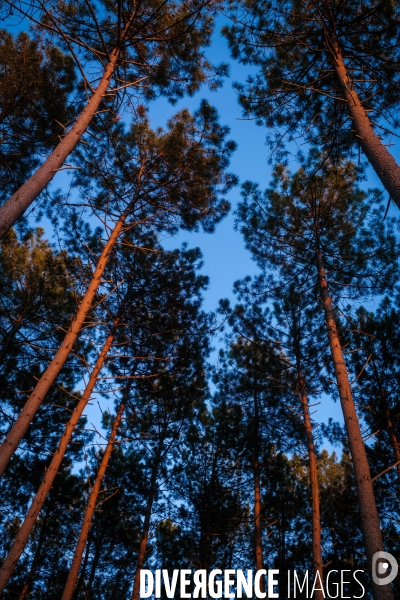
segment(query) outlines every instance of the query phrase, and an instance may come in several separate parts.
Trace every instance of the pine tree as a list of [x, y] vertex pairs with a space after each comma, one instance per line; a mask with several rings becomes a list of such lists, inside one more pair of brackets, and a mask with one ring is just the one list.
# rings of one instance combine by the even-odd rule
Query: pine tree
[[[236, 178], [225, 172], [235, 146], [234, 142], [224, 141], [229, 130], [219, 125], [216, 111], [204, 101], [194, 117], [184, 110], [168, 123], [168, 130], [153, 132], [145, 118], [127, 135], [120, 135], [114, 141], [116, 152], [108, 157], [113, 161], [99, 170], [100, 156], [92, 158], [92, 167], [80, 181], [83, 193], [87, 190], [94, 194], [93, 209], [106, 192], [111, 199], [103, 208], [107, 220], [105, 228], [106, 243], [98, 245], [99, 256], [87, 288], [63, 341], [53, 359], [43, 373], [1, 446], [0, 472], [4, 472], [9, 459], [16, 449], [30, 423], [69, 356], [80, 333], [101, 285], [108, 262], [118, 240], [123, 233], [144, 222], [151, 228], [176, 231], [180, 227], [188, 229], [195, 229], [200, 222], [206, 230], [212, 230], [214, 223], [225, 214], [229, 205], [221, 196], [236, 183]], [[76, 223], [76, 214], [72, 212], [72, 224]]]
[[[26, 6], [24, 2], [3, 2], [3, 10], [6, 14], [10, 9], [31, 21], [43, 37], [49, 36], [52, 40], [57, 39], [59, 46], [66, 50], [74, 60], [76, 68], [80, 75], [80, 84], [86, 92], [87, 100], [71, 127], [69, 123], [61, 123], [66, 132], [61, 141], [36, 171], [0, 208], [0, 238], [26, 210], [52, 179], [84, 135], [98, 112], [110, 110], [114, 119], [133, 89], [150, 99], [160, 94], [175, 99], [186, 93], [193, 93], [211, 75], [216, 75], [204, 56], [201, 48], [209, 43], [216, 2], [193, 0], [171, 4], [158, 0], [143, 4], [132, 4], [123, 0], [112, 3], [82, 1], [71, 3], [60, 3], [56, 0], [44, 4], [40, 1], [33, 0]], [[82, 141], [90, 144], [90, 139]]]
[[41, 159], [59, 142], [59, 138], [64, 132], [62, 124], [68, 124], [74, 117], [74, 105], [67, 100], [74, 93], [76, 79], [72, 57], [63, 53], [50, 42], [44, 47], [38, 40], [30, 38], [26, 33], [20, 33], [14, 38], [9, 31], [0, 30], [0, 64], [1, 68], [0, 87], [0, 133], [1, 137], [0, 156], [0, 197], [3, 201], [18, 188], [38, 165]]
[[360, 147], [394, 202], [400, 207], [400, 167], [376, 131], [386, 134], [398, 125], [396, 110], [398, 105], [399, 73], [399, 51], [397, 35], [400, 16], [398, 4], [389, 0], [352, 3], [326, 0], [303, 3], [296, 0], [288, 0], [275, 2], [252, 0], [244, 2], [233, 0], [230, 4], [234, 25], [224, 28], [233, 55], [244, 63], [256, 65], [259, 71], [249, 78], [246, 86], [239, 86], [240, 100], [246, 114], [277, 130], [274, 144], [280, 145], [283, 139], [294, 140], [299, 136], [328, 150], [331, 157], [346, 156], [352, 146]]
[[[251, 283], [250, 278], [235, 283], [235, 290], [244, 304], [237, 305], [229, 317], [230, 325], [253, 347], [254, 359], [259, 354], [256, 367], [260, 381], [254, 392], [259, 388], [268, 389], [265, 407], [266, 414], [264, 418], [268, 421], [267, 440], [278, 448], [287, 450], [291, 447], [298, 452], [298, 446], [306, 443], [308, 456], [308, 471], [311, 501], [311, 518], [313, 569], [322, 578], [321, 533], [317, 463], [317, 456], [312, 422], [310, 417], [309, 398], [311, 383], [318, 375], [320, 369], [317, 365], [324, 359], [316, 349], [316, 343], [312, 343], [306, 329], [307, 316], [303, 315], [302, 299], [296, 293], [296, 284], [292, 282], [285, 294], [280, 290], [275, 296], [270, 292], [271, 300], [274, 300], [274, 311], [262, 305], [263, 297], [268, 298], [263, 289], [265, 282], [261, 276]], [[243, 368], [246, 344], [237, 344], [235, 355], [237, 361], [234, 372]], [[276, 432], [284, 421], [286, 434], [290, 441], [286, 443], [279, 439]], [[243, 405], [241, 385], [236, 383], [235, 388]], [[299, 402], [299, 411], [293, 404], [295, 397]], [[286, 587], [286, 578], [282, 577], [282, 585]], [[285, 570], [285, 564], [280, 569]], [[299, 427], [300, 421], [304, 425]]]
[[[397, 262], [397, 242], [392, 223], [384, 224], [371, 203], [372, 198], [357, 189], [354, 169], [351, 164], [335, 167], [327, 165], [321, 173], [317, 171], [312, 160], [291, 177], [281, 168], [277, 168], [272, 185], [263, 196], [256, 187], [249, 183], [244, 186], [244, 200], [239, 208], [238, 223], [257, 263], [265, 270], [272, 265], [277, 268], [281, 283], [270, 281], [272, 287], [285, 286], [296, 277], [299, 284], [297, 294], [308, 294], [310, 303], [314, 301], [313, 293], [317, 290], [324, 313], [328, 337], [356, 478], [363, 533], [369, 567], [374, 553], [383, 547], [381, 532], [369, 467], [339, 336], [331, 295], [335, 295], [336, 307], [340, 297], [340, 290], [344, 287], [348, 296], [359, 299], [367, 295], [374, 285], [374, 291], [383, 290], [395, 280], [395, 271], [387, 261]], [[392, 592], [390, 587], [373, 584], [374, 598], [392, 598]]]
[[[360, 407], [363, 413], [365, 422], [376, 439], [380, 439], [384, 446], [390, 446], [392, 450], [393, 466], [396, 467], [398, 480], [400, 481], [400, 473], [399, 426], [398, 420], [399, 408], [399, 373], [398, 318], [398, 311], [386, 296], [375, 313], [368, 311], [363, 308], [358, 309], [351, 322], [349, 339], [356, 350], [351, 353], [352, 363], [357, 379], [357, 385], [355, 392]], [[388, 467], [384, 464], [382, 470]]]

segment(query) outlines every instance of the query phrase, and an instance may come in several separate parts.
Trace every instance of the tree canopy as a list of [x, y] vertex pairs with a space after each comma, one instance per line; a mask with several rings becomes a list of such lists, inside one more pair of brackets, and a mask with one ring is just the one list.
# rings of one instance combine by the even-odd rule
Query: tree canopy
[[[381, 551], [400, 561], [399, 234], [400, 182], [395, 150], [386, 148], [398, 134], [399, 60], [399, 5], [395, 1], [289, 0], [76, 1], [3, 0], [0, 4], [4, 24], [0, 36], [0, 595], [8, 600], [139, 600], [146, 569], [163, 571], [155, 597], [181, 599], [220, 570], [212, 597], [226, 597], [220, 585], [239, 570], [254, 573], [247, 597], [271, 597], [271, 570], [276, 570], [280, 598], [360, 597], [393, 600], [400, 592], [398, 579], [386, 574]], [[232, 130], [250, 132], [251, 120], [266, 133], [258, 164], [251, 166]], [[218, 261], [205, 245], [211, 240], [225, 247], [235, 279], [232, 291], [223, 286], [225, 272], [209, 277]], [[221, 86], [231, 70], [235, 99], [246, 120], [236, 128]], [[226, 234], [231, 205], [235, 213], [231, 222], [255, 268], [243, 272], [239, 250]], [[219, 302], [206, 311], [210, 283], [217, 281]], [[172, 570], [187, 570], [189, 584], [175, 577]], [[256, 179], [264, 180], [266, 163], [272, 167], [264, 190]], [[239, 599], [240, 580], [234, 579], [232, 594]], [[167, 114], [162, 98], [176, 107]], [[371, 166], [379, 178], [371, 188]], [[233, 57], [229, 66], [221, 45]]]

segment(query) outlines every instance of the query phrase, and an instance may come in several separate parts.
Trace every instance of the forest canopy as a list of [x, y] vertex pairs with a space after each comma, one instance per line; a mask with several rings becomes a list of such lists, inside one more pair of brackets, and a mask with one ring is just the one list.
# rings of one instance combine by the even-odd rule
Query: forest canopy
[[[400, 230], [400, 168], [397, 162], [400, 115], [400, 3], [395, 0], [309, 0], [151, 0], [147, 2], [124, 0], [2, 0], [0, 40], [0, 597], [9, 600], [137, 600], [144, 595], [144, 578], [157, 572], [154, 597], [181, 599], [205, 589], [214, 598], [245, 596], [291, 598], [361, 597], [394, 600], [400, 593], [394, 562], [400, 562]], [[242, 573], [231, 584], [228, 573]]]

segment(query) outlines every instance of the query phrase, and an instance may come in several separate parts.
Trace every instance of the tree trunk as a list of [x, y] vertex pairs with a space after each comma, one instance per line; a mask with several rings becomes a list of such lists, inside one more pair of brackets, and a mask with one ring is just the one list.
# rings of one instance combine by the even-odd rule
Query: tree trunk
[[[65, 363], [81, 330], [83, 324], [90, 309], [97, 290], [99, 286], [110, 255], [119, 236], [138, 193], [137, 189], [135, 196], [120, 217], [103, 249], [90, 284], [76, 314], [60, 347], [55, 356], [39, 380], [18, 417], [4, 441], [0, 446], [0, 475], [2, 475], [11, 457], [17, 448], [45, 397]], [[142, 168], [138, 176], [139, 182], [142, 174]]]
[[[320, 290], [320, 294], [324, 310], [329, 341], [335, 372], [343, 415], [354, 469], [360, 512], [361, 525], [369, 569], [372, 573], [372, 560], [375, 553], [383, 550], [383, 542], [368, 461], [366, 452], [352, 395], [351, 388], [339, 338], [324, 268], [321, 252], [317, 248], [316, 261]], [[395, 600], [391, 585], [378, 585], [371, 579], [373, 595], [375, 600]]]
[[99, 356], [90, 378], [88, 384], [69, 421], [66, 426], [63, 434], [49, 466], [46, 471], [41, 485], [35, 497], [32, 502], [24, 521], [20, 528], [8, 555], [5, 560], [0, 570], [0, 595], [1, 595], [11, 576], [20, 556], [24, 549], [39, 513], [52, 486], [55, 477], [59, 469], [66, 450], [76, 426], [89, 400], [93, 390], [107, 354], [112, 344], [116, 330], [119, 324], [120, 316], [118, 316]]
[[120, 424], [126, 401], [134, 379], [130, 379], [125, 390], [119, 409], [113, 424], [109, 439], [98, 470], [96, 479], [92, 489], [84, 517], [82, 526], [76, 548], [71, 566], [61, 600], [70, 600], [73, 594], [78, 576], [83, 554], [91, 525], [93, 515], [97, 502], [103, 480], [114, 445], [116, 435]]
[[357, 93], [353, 88], [353, 83], [347, 71], [338, 41], [334, 40], [332, 50], [333, 60], [333, 64], [339, 85], [347, 104], [347, 109], [357, 136], [358, 141], [365, 155], [392, 199], [400, 209], [400, 167], [384, 145], [374, 131], [369, 118], [361, 102]]
[[391, 417], [389, 408], [386, 405], [385, 416], [387, 430], [389, 434], [392, 446], [394, 452], [395, 462], [397, 462], [397, 469], [398, 479], [400, 483], [400, 456], [399, 443], [396, 435]]
[[[262, 538], [261, 521], [261, 504], [260, 481], [259, 452], [260, 431], [259, 430], [259, 411], [257, 394], [255, 389], [254, 394], [254, 429], [253, 468], [254, 490], [254, 529], [255, 551], [255, 556], [256, 570], [258, 571], [264, 568], [263, 563]], [[263, 594], [265, 591], [265, 579], [262, 575], [260, 579], [260, 590]]]
[[[298, 379], [300, 390], [300, 396], [303, 412], [303, 416], [307, 439], [310, 485], [312, 509], [312, 547], [313, 567], [314, 577], [319, 573], [321, 582], [323, 582], [323, 567], [321, 549], [321, 533], [320, 508], [319, 489], [317, 471], [317, 459], [315, 446], [313, 438], [313, 430], [310, 417], [305, 381], [302, 372], [298, 370]], [[324, 596], [322, 590], [316, 589], [314, 593], [315, 600], [323, 600]]]
[[62, 166], [66, 159], [74, 149], [94, 117], [105, 94], [110, 84], [111, 79], [115, 71], [122, 46], [131, 26], [136, 14], [136, 9], [131, 14], [119, 38], [119, 42], [109, 55], [109, 61], [106, 65], [98, 87], [94, 91], [87, 104], [73, 126], [45, 161], [25, 183], [0, 207], [0, 240], [5, 234], [22, 215], [53, 178], [55, 174]]
[[44, 541], [47, 528], [47, 522], [48, 516], [51, 510], [51, 506], [47, 508], [46, 515], [42, 526], [40, 532], [38, 543], [35, 553], [33, 561], [26, 580], [19, 597], [19, 600], [24, 600], [30, 591], [35, 573], [36, 573], [38, 565], [40, 558], [41, 551]]
[[141, 571], [143, 567], [148, 540], [152, 507], [157, 488], [157, 482], [158, 472], [161, 461], [162, 450], [165, 432], [164, 432], [160, 440], [155, 457], [150, 484], [149, 494], [145, 512], [143, 531], [139, 549], [138, 558], [131, 600], [139, 600], [140, 579]]
[[381, 399], [381, 407], [377, 407], [382, 420], [384, 429], [389, 435], [394, 454], [395, 463], [398, 463], [396, 467], [398, 479], [400, 483], [400, 451], [397, 437], [391, 415], [391, 412], [387, 400], [387, 394], [383, 384], [383, 382], [374, 361], [372, 361], [374, 377], [380, 393]]
[[75, 591], [75, 599], [81, 598], [80, 597], [80, 592], [82, 588], [84, 581], [90, 553], [91, 543], [92, 540], [89, 538], [86, 547], [85, 556], [83, 561], [83, 565], [81, 571], [78, 582], [77, 583]]
[[96, 571], [101, 555], [102, 546], [104, 534], [106, 527], [104, 523], [102, 530], [102, 534], [100, 538], [99, 542], [96, 546], [95, 554], [92, 562], [90, 574], [86, 591], [85, 592], [85, 600], [90, 600], [92, 593], [91, 593]]
[[110, 59], [104, 70], [104, 72], [99, 84], [73, 126], [63, 138], [41, 166], [35, 172], [0, 208], [0, 240], [22, 215], [53, 178], [57, 171], [62, 167], [64, 162], [74, 149], [90, 124], [97, 111], [105, 93], [110, 85], [110, 81], [115, 70], [120, 49], [114, 49], [110, 55]]

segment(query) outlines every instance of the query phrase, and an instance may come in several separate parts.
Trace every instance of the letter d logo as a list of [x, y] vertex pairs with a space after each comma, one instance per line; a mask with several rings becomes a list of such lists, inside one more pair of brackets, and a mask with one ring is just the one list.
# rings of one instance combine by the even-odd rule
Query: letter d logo
[[[382, 551], [380, 551], [374, 554], [372, 562], [372, 577], [374, 582], [378, 585], [385, 585], [390, 584], [394, 580], [398, 573], [398, 565], [397, 561], [394, 556], [389, 553]], [[389, 566], [392, 569], [389, 572]]]

